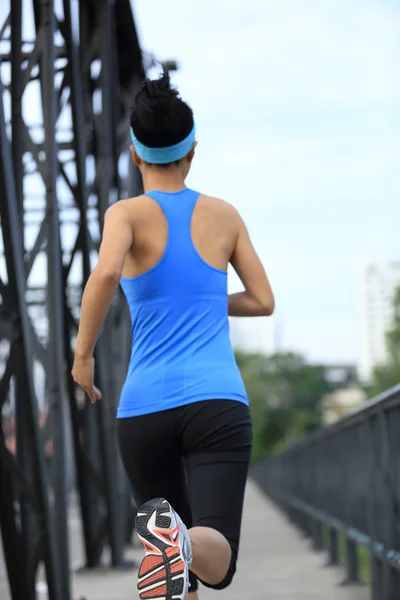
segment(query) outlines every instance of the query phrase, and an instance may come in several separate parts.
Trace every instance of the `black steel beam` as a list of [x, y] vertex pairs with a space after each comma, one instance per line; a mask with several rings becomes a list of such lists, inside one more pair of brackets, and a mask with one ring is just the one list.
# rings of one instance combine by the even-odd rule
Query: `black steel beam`
[[[0, 104], [0, 199], [1, 229], [4, 246], [8, 280], [7, 289], [7, 296], [3, 296], [3, 305], [8, 299], [11, 303], [6, 307], [14, 327], [13, 343], [16, 347], [15, 376], [18, 384], [16, 398], [16, 415], [20, 432], [19, 443], [23, 437], [24, 449], [17, 456], [17, 465], [6, 447], [2, 446], [2, 481], [7, 482], [14, 474], [14, 484], [22, 484], [15, 476], [16, 469], [23, 475], [25, 485], [30, 491], [30, 495], [22, 493], [19, 497], [21, 516], [20, 534], [17, 534], [17, 542], [13, 542], [8, 532], [15, 533], [19, 516], [14, 505], [18, 497], [14, 497], [14, 504], [10, 506], [12, 494], [4, 495], [0, 517], [10, 585], [13, 600], [23, 597], [29, 600], [35, 598], [35, 577], [37, 565], [35, 559], [41, 548], [43, 554], [50, 597], [59, 600], [63, 599], [60, 576], [60, 569], [55, 532], [52, 526], [52, 517], [48, 497], [48, 484], [39, 428], [37, 405], [33, 379], [33, 351], [32, 332], [29, 322], [25, 300], [25, 283], [22, 247], [22, 237], [16, 199], [11, 152], [6, 132], [3, 104], [1, 99]], [[35, 548], [34, 544], [34, 533], [40, 537]], [[0, 95], [3, 96], [3, 89], [0, 80]], [[19, 565], [19, 573], [18, 577], [15, 565]], [[13, 517], [11, 523], [8, 519], [12, 513]]]
[[57, 186], [58, 168], [56, 130], [56, 98], [54, 36], [56, 26], [54, 10], [54, 0], [34, 0], [35, 14], [39, 15], [36, 22], [37, 32], [44, 30], [44, 46], [40, 63], [40, 74], [43, 114], [44, 136], [44, 148], [46, 163], [44, 182], [46, 193], [46, 220], [47, 240], [46, 253], [47, 257], [48, 315], [49, 337], [47, 347], [47, 363], [48, 393], [50, 409], [53, 419], [53, 480], [55, 503], [55, 524], [61, 569], [59, 574], [63, 598], [68, 599], [70, 595], [69, 567], [67, 477], [66, 461], [67, 407], [64, 376], [65, 370], [63, 311], [64, 285], [62, 270], [62, 261]]
[[13, 0], [13, 8], [10, 14], [11, 18], [11, 86], [12, 116], [11, 120], [12, 126], [12, 156], [14, 173], [15, 189], [16, 198], [21, 218], [23, 213], [23, 133], [22, 129], [23, 125], [22, 111], [23, 81], [23, 76], [22, 63], [23, 59], [22, 46], [22, 0]]
[[[64, 300], [64, 322], [68, 371], [68, 391], [73, 429], [75, 460], [85, 545], [86, 565], [90, 568], [99, 564], [104, 546], [96, 544], [102, 519], [99, 503], [99, 487], [83, 448], [81, 438], [83, 430], [89, 446], [96, 452], [96, 423], [93, 417], [93, 411], [86, 397], [84, 410], [87, 415], [85, 431], [83, 426], [82, 412], [78, 404], [75, 387], [71, 374], [73, 359], [71, 338], [76, 332], [76, 325], [68, 315], [69, 309], [66, 294]], [[73, 24], [70, 0], [64, 0], [64, 22], [63, 33], [66, 45], [68, 61], [66, 72], [66, 78], [69, 83], [72, 118], [73, 141], [71, 145], [75, 156], [76, 181], [72, 188], [74, 192], [74, 199], [79, 210], [80, 228], [72, 259], [79, 248], [82, 260], [81, 294], [91, 271], [90, 260], [90, 252], [93, 247], [87, 218], [88, 200], [88, 193], [86, 181], [86, 158], [85, 117], [83, 105], [82, 75], [79, 60], [79, 48], [74, 37], [72, 28]], [[65, 290], [68, 284], [68, 273], [66, 273]]]

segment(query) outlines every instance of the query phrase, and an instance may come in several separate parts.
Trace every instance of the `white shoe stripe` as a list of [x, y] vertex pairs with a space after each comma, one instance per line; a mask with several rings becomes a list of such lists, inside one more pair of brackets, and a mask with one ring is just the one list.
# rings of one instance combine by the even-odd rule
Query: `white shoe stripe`
[[146, 575], [139, 577], [138, 578], [138, 582], [140, 583], [144, 580], [156, 574], [161, 571], [165, 568], [165, 564], [160, 565], [162, 566], [156, 568], [156, 569], [149, 571]]
[[[166, 583], [166, 579], [164, 579], [152, 584], [151, 584], [140, 589], [140, 593], [146, 592], [156, 588]], [[167, 579], [170, 581], [173, 580], [176, 580], [184, 577], [184, 573], [182, 573]]]

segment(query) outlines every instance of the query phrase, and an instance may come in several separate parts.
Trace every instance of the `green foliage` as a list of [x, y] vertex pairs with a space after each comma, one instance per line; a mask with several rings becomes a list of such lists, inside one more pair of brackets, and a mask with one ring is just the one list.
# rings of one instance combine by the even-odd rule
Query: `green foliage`
[[370, 396], [376, 395], [400, 383], [400, 286], [395, 293], [394, 302], [394, 315], [392, 325], [386, 336], [386, 340], [388, 355], [388, 359], [386, 363], [375, 368], [373, 378], [373, 382], [368, 391]]
[[307, 364], [301, 355], [294, 353], [280, 353], [268, 357], [258, 354], [248, 354], [241, 352], [237, 352], [236, 357], [249, 397], [252, 416], [254, 444], [253, 451], [253, 460], [256, 461], [271, 453], [279, 450], [321, 424], [320, 402], [322, 397], [331, 390], [331, 385], [325, 380], [325, 369], [321, 366]]

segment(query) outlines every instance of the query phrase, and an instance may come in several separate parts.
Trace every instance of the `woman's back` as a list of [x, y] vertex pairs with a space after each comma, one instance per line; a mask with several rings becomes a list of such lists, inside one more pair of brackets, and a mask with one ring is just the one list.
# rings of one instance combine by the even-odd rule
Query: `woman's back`
[[177, 192], [150, 192], [144, 196], [126, 202], [126, 209], [132, 213], [133, 244], [125, 262], [121, 284], [128, 301], [131, 313], [133, 345], [127, 379], [121, 397], [118, 416], [132, 416], [172, 408], [207, 399], [234, 399], [247, 403], [247, 396], [234, 357], [229, 337], [227, 290], [227, 266], [235, 247], [237, 231], [234, 209], [225, 202], [204, 196], [186, 188]]
[[[128, 278], [137, 276], [149, 270], [158, 263], [165, 251], [168, 239], [168, 222], [163, 206], [173, 205], [177, 210], [184, 210], [186, 194], [192, 192], [186, 188], [176, 192], [150, 192], [145, 195], [124, 201], [126, 208], [126, 212], [130, 211], [133, 234], [133, 244], [126, 258], [122, 275]], [[197, 198], [191, 213], [189, 231], [195, 248], [203, 260], [215, 268], [226, 271], [235, 246], [238, 229], [237, 222], [237, 214], [234, 208], [228, 203], [218, 199], [193, 192]], [[153, 199], [153, 194], [158, 199]]]

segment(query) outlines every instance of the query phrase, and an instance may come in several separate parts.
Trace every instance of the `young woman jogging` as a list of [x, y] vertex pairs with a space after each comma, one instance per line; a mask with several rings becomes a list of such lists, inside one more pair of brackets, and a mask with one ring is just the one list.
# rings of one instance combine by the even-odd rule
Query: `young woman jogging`
[[[244, 495], [252, 445], [252, 435], [248, 399], [230, 342], [228, 316], [270, 316], [274, 308], [273, 294], [263, 267], [253, 247], [244, 223], [235, 208], [222, 200], [204, 195], [186, 187], [185, 183], [195, 152], [196, 142], [193, 112], [171, 85], [168, 73], [164, 72], [158, 80], [146, 80], [135, 98], [131, 116], [132, 158], [142, 173], [144, 195], [115, 203], [107, 210], [98, 263], [87, 283], [83, 296], [73, 375], [94, 403], [102, 395], [94, 385], [94, 347], [117, 287], [121, 285], [130, 308], [132, 323], [132, 354], [117, 413], [120, 452], [138, 507], [136, 528], [146, 553], [139, 571], [138, 589], [141, 599], [196, 600], [198, 580], [207, 587], [222, 589], [230, 584], [236, 570]], [[227, 295], [227, 270], [231, 263], [245, 287], [243, 292]]]

